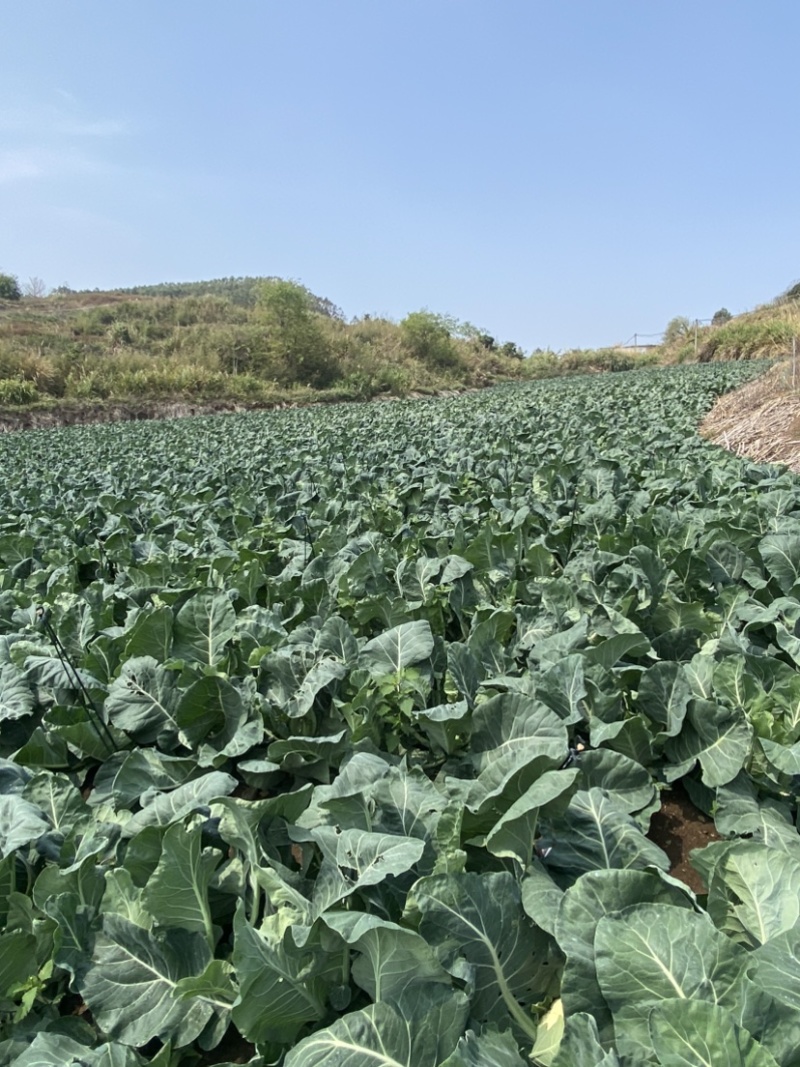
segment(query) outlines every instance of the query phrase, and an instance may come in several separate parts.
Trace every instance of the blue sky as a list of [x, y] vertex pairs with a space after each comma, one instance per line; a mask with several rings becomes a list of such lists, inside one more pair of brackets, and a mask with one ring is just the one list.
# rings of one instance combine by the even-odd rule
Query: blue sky
[[736, 313], [771, 299], [800, 276], [797, 113], [800, 6], [793, 0], [233, 0], [225, 5], [197, 0], [43, 0], [25, 5], [5, 2], [0, 52], [0, 270], [79, 288], [98, 288], [237, 275], [275, 275], [295, 279], [341, 306], [347, 316], [383, 314], [396, 319], [423, 307], [465, 319], [525, 348], [598, 346], [661, 330], [674, 314], [708, 319], [721, 305]]

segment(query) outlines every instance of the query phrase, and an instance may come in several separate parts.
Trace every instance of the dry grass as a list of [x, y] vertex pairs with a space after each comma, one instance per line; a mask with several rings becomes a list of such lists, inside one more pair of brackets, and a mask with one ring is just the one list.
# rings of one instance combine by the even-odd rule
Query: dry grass
[[[755, 461], [782, 464], [800, 473], [800, 394], [792, 383], [792, 367], [790, 361], [781, 361], [773, 366], [764, 376], [721, 398], [700, 426], [700, 433], [711, 442]], [[795, 386], [800, 387], [800, 372]]]

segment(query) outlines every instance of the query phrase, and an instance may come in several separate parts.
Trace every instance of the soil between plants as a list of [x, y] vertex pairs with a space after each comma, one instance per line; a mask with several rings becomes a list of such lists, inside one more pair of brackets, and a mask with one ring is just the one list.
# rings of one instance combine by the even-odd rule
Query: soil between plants
[[699, 875], [692, 866], [689, 859], [691, 851], [722, 839], [716, 830], [713, 820], [697, 809], [680, 786], [676, 786], [664, 793], [661, 809], [652, 816], [648, 835], [649, 839], [662, 848], [669, 858], [671, 864], [669, 873], [698, 894], [705, 894], [707, 889]]

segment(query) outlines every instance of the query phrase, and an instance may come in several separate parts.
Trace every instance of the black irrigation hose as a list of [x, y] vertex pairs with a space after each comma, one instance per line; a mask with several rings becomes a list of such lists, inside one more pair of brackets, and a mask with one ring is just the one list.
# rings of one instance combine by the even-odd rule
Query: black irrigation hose
[[40, 608], [37, 612], [37, 616], [46, 633], [54, 647], [57, 656], [68, 678], [71, 672], [90, 721], [100, 738], [113, 753], [119, 750], [107, 725], [103, 720], [101, 715], [84, 684], [79, 672], [73, 663], [66, 649], [52, 626], [49, 613], [46, 609]]

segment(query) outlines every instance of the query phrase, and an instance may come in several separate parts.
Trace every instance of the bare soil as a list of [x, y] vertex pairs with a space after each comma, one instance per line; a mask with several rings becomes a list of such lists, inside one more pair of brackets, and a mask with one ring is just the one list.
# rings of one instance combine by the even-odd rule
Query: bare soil
[[660, 811], [652, 816], [648, 837], [665, 851], [671, 862], [670, 874], [681, 881], [696, 893], [703, 894], [707, 892], [707, 888], [689, 861], [691, 851], [721, 839], [717, 832], [712, 819], [696, 808], [679, 784], [665, 793]]

